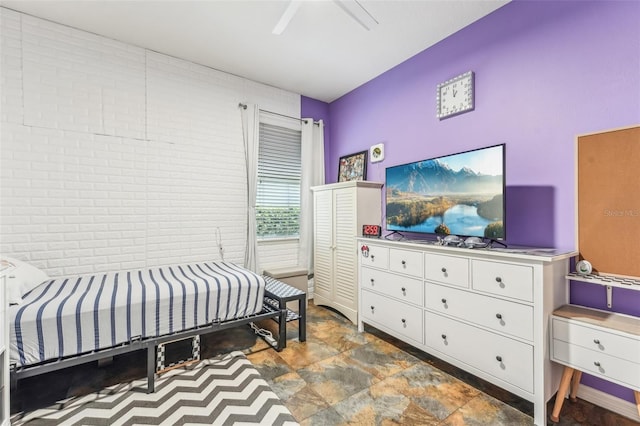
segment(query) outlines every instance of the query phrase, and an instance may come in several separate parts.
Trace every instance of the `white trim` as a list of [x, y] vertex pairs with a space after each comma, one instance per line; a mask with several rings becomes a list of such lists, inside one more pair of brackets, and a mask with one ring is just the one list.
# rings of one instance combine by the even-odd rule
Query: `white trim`
[[636, 405], [630, 402], [603, 392], [591, 387], [581, 384], [578, 390], [577, 397], [589, 402], [593, 404], [611, 411], [635, 421], [640, 422], [640, 416]]

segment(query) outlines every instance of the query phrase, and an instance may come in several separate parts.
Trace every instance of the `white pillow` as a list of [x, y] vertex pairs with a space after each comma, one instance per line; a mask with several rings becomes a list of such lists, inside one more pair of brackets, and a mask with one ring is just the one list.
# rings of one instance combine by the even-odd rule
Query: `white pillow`
[[1, 260], [7, 261], [15, 266], [15, 268], [6, 272], [6, 276], [5, 280], [7, 293], [7, 299], [10, 304], [20, 304], [24, 295], [45, 281], [49, 279], [45, 272], [27, 263], [12, 258], [4, 257]]

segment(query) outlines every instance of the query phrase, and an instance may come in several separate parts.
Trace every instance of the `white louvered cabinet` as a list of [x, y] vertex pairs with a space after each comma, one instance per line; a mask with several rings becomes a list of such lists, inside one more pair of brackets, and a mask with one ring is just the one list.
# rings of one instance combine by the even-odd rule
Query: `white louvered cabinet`
[[9, 416], [10, 413], [9, 396], [10, 387], [9, 382], [9, 345], [8, 322], [7, 311], [8, 303], [6, 295], [6, 286], [5, 275], [10, 269], [5, 269], [0, 276], [0, 317], [1, 321], [0, 332], [0, 426], [10, 425]]
[[358, 259], [356, 237], [361, 235], [363, 224], [381, 225], [381, 183], [364, 181], [353, 181], [313, 187], [314, 199], [314, 292], [313, 299], [315, 304], [328, 306], [340, 312], [353, 322], [357, 323], [358, 309]]
[[568, 294], [564, 279], [572, 252], [551, 253], [533, 250], [490, 250], [449, 247], [406, 241], [373, 240], [360, 238], [357, 247], [368, 246], [366, 252], [359, 249], [359, 281], [360, 301], [359, 330], [363, 331], [366, 323], [534, 403], [534, 422], [538, 425], [546, 425], [546, 404], [557, 388], [561, 370], [550, 361], [548, 336], [549, 318], [554, 309], [566, 303]]

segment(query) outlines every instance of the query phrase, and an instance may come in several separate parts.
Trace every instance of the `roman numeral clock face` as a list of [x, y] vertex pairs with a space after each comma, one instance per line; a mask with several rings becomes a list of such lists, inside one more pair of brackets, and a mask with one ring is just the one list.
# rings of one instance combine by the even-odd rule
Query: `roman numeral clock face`
[[437, 92], [437, 117], [441, 119], [469, 111], [474, 109], [474, 73], [470, 71], [438, 85]]

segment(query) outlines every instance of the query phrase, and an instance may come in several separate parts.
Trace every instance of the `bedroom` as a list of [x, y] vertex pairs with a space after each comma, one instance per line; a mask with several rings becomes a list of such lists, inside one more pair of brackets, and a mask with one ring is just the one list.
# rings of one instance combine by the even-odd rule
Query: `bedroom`
[[[512, 2], [341, 98], [325, 102], [175, 58], [2, 9], [3, 72], [2, 109], [2, 254], [10, 253], [46, 269], [50, 276], [82, 274], [199, 260], [220, 254], [217, 242], [222, 241], [225, 259], [244, 263], [246, 204], [244, 185], [244, 154], [241, 143], [231, 145], [227, 140], [242, 141], [239, 102], [257, 103], [267, 111], [325, 121], [325, 182], [336, 182], [338, 158], [367, 149], [374, 143], [385, 142], [385, 162], [369, 165], [367, 180], [383, 181], [385, 166], [506, 142], [509, 150], [510, 204], [527, 203], [531, 194], [538, 196], [538, 221], [520, 223], [517, 215], [509, 224], [509, 243], [562, 247], [575, 245], [574, 154], [576, 135], [635, 125], [640, 115], [637, 2]], [[440, 121], [435, 116], [435, 85], [469, 69], [476, 73], [477, 103], [473, 112]], [[281, 259], [289, 259], [285, 266], [301, 264], [297, 243], [260, 246], [262, 267], [280, 266]], [[634, 405], [631, 391], [594, 378], [585, 378], [582, 383], [613, 398], [614, 406]], [[605, 306], [600, 289], [573, 282], [571, 290], [574, 303], [600, 308]], [[616, 311], [638, 316], [638, 293], [621, 290], [614, 295]], [[70, 57], [50, 55], [50, 51], [67, 45]], [[64, 103], [72, 92], [74, 101]]]

